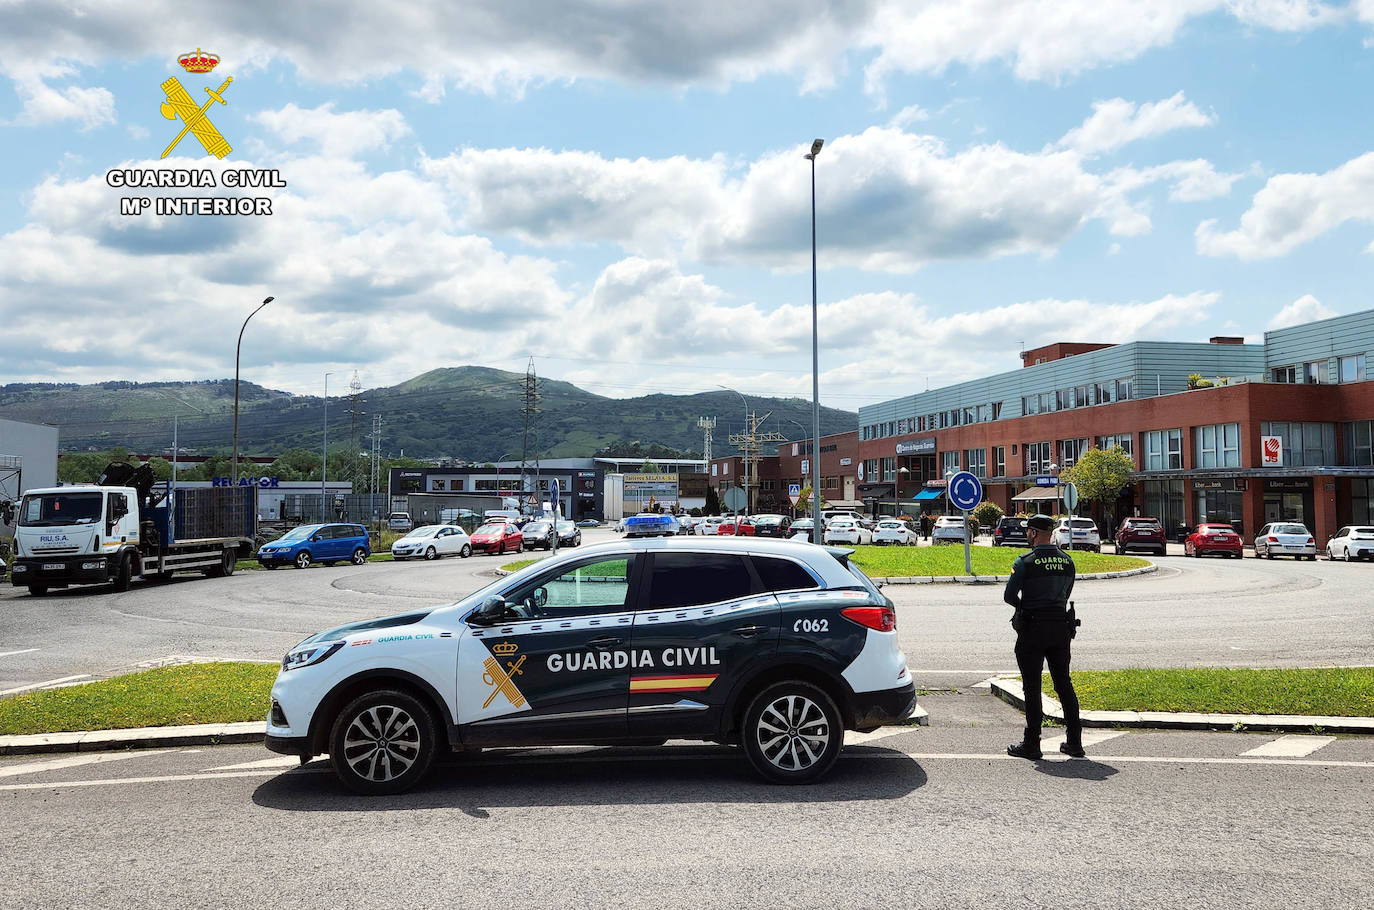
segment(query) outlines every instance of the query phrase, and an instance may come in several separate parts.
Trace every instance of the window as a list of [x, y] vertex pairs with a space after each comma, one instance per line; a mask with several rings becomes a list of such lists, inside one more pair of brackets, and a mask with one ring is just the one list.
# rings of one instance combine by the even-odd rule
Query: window
[[1336, 464], [1335, 423], [1304, 422], [1261, 422], [1261, 435], [1278, 436], [1282, 442], [1282, 458], [1284, 466], [1315, 466]]
[[[1346, 457], [1344, 464], [1358, 466], [1368, 466], [1374, 463], [1374, 454], [1371, 450], [1372, 422], [1367, 420], [1344, 424], [1344, 436]], [[1361, 520], [1361, 524], [1367, 523]]]
[[839, 478], [835, 476], [822, 477], [822, 489], [839, 489]]
[[1006, 448], [1003, 446], [993, 447], [993, 477], [1002, 477], [1006, 476]]
[[1094, 387], [1094, 404], [1105, 404], [1111, 402], [1112, 383], [1097, 383]]
[[968, 425], [975, 422], [975, 409], [971, 408], [963, 408], [963, 425]]
[[1144, 470], [1149, 471], [1182, 469], [1182, 429], [1170, 429], [1169, 430], [1153, 431], [1144, 433]]
[[879, 482], [878, 469], [878, 459], [868, 459], [863, 462], [864, 470], [864, 475], [869, 482]]
[[1239, 458], [1239, 423], [1201, 426], [1194, 429], [1195, 449], [1195, 467], [1203, 468], [1226, 467], [1238, 467], [1240, 463]]
[[990, 406], [991, 410], [991, 421], [999, 420], [1001, 417], [1003, 402], [999, 401], [995, 402], [992, 402]]
[[1129, 400], [1133, 397], [1132, 380], [1128, 378], [1123, 379], [1117, 379], [1115, 382], [1115, 395], [1114, 400], [1119, 401]]
[[775, 490], [777, 486], [777, 481], [774, 479], [762, 479], [760, 482], [760, 490], [767, 491]]
[[1275, 383], [1279, 383], [1292, 384], [1296, 382], [1296, 368], [1293, 366], [1277, 367], [1271, 371], [1271, 380]]
[[1343, 383], [1365, 381], [1366, 373], [1365, 354], [1359, 354], [1351, 356], [1341, 357], [1339, 361], [1339, 381]]
[[1085, 438], [1061, 440], [1059, 446], [1060, 459], [1059, 464], [1061, 468], [1067, 468], [1073, 466], [1081, 457], [1083, 452], [1089, 448], [1089, 440]]
[[1359, 524], [1366, 525], [1371, 524], [1371, 520], [1369, 504], [1370, 498], [1370, 482], [1366, 479], [1351, 479], [1352, 501], [1352, 520]]
[[743, 556], [733, 554], [672, 553], [654, 553], [647, 605], [648, 609], [677, 608], [717, 603], [749, 596], [753, 588], [751, 577]]
[[1050, 441], [1035, 443], [1029, 443], [1024, 445], [1025, 471], [1026, 476], [1041, 474], [1047, 474], [1052, 461], [1051, 456], [1052, 447]]
[[1065, 410], [1073, 407], [1073, 400], [1072, 389], [1068, 390], [1057, 390], [1055, 393], [1055, 410]]
[[881, 467], [882, 469], [882, 482], [892, 482], [895, 478], [896, 460], [895, 456], [888, 458], [883, 458]]
[[942, 453], [942, 468], [941, 472], [942, 476], [952, 471], [957, 473], [960, 469], [960, 452], [956, 450], [954, 451], [947, 451]]
[[965, 463], [969, 472], [980, 478], [986, 478], [986, 449], [982, 448], [965, 450]]
[[1031, 416], [1039, 413], [1038, 406], [1038, 400], [1036, 396], [1022, 396], [1022, 410], [1023, 416]]
[[1038, 402], [1038, 413], [1046, 413], [1052, 411], [1054, 400], [1054, 396], [1050, 393], [1042, 393], [1037, 396]]
[[621, 610], [625, 607], [634, 556], [616, 558], [602, 558], [565, 568], [557, 574], [540, 576], [505, 597], [507, 602], [517, 607], [527, 618], [580, 616]]
[[810, 589], [820, 587], [815, 578], [802, 566], [789, 560], [779, 558], [752, 556], [752, 561], [766, 591], [775, 592]]
[[1119, 446], [1128, 454], [1133, 455], [1133, 434], [1118, 434], [1118, 435], [1097, 436], [1097, 446], [1102, 449], [1109, 450], [1114, 447]]
[[1075, 407], [1086, 407], [1091, 403], [1090, 398], [1090, 387], [1086, 385], [1074, 387], [1074, 397]]
[[1323, 360], [1304, 363], [1304, 382], [1310, 384], [1321, 384], [1329, 382], [1328, 367], [1328, 361]]

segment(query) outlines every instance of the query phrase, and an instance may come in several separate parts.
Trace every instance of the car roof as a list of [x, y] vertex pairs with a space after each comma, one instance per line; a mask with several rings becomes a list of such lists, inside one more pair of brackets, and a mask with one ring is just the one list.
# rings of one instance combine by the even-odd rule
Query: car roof
[[[601, 555], [630, 551], [638, 553], [661, 552], [736, 553], [756, 555], [788, 557], [804, 562], [830, 586], [852, 585], [856, 579], [835, 558], [852, 552], [849, 548], [815, 545], [807, 542], [776, 538], [736, 537], [707, 537], [687, 536], [662, 538], [635, 538], [585, 545], [558, 557], [559, 560], [594, 558]], [[552, 564], [546, 559], [534, 564], [546, 568]]]

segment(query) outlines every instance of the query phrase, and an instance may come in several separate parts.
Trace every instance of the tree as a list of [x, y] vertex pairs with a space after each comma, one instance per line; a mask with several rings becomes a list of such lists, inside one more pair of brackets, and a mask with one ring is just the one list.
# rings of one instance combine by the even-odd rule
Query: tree
[[717, 492], [715, 486], [708, 486], [707, 489], [705, 505], [705, 514], [710, 515], [719, 515], [722, 511], [721, 503]]
[[1002, 509], [994, 503], [985, 500], [973, 510], [972, 516], [980, 526], [993, 527], [1004, 514]]
[[[797, 511], [804, 515], [809, 514], [811, 510], [810, 499], [811, 487], [807, 486], [801, 489], [800, 497], [796, 506]], [[828, 504], [822, 492], [820, 500], [820, 504], [822, 509], [828, 508]]]
[[661, 468], [657, 463], [649, 459], [645, 459], [641, 466], [641, 473], [661, 473]]
[[1114, 503], [1131, 482], [1135, 471], [1134, 459], [1119, 445], [1107, 450], [1093, 448], [1084, 453], [1075, 465], [1061, 472], [1060, 481], [1074, 483], [1081, 499], [1104, 504]]

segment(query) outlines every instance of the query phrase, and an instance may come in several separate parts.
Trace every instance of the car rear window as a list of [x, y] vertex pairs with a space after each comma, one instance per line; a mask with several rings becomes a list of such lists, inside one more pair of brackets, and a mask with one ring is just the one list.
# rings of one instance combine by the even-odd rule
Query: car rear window
[[809, 571], [797, 563], [784, 559], [767, 557], [753, 556], [752, 560], [755, 568], [761, 579], [765, 590], [775, 592], [818, 588], [819, 584]]
[[747, 596], [752, 592], [752, 579], [742, 556], [733, 554], [675, 553], [655, 553], [648, 600], [648, 609], [657, 609], [693, 606], [720, 602]]
[[1096, 525], [1092, 520], [1086, 519], [1074, 519], [1072, 522], [1072, 526], [1076, 528], [1095, 529]]
[[1273, 533], [1280, 534], [1305, 535], [1309, 535], [1308, 531], [1304, 526], [1292, 524], [1285, 524], [1274, 526]]

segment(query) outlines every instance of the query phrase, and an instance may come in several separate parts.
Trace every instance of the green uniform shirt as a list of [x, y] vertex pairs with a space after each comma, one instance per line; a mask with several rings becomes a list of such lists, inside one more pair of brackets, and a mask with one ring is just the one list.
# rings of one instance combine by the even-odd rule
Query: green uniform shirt
[[1036, 547], [1016, 559], [1004, 592], [1004, 601], [1015, 608], [1030, 611], [1048, 610], [1059, 611], [1065, 610], [1074, 585], [1076, 571], [1072, 559], [1058, 547], [1052, 544], [1045, 544]]

